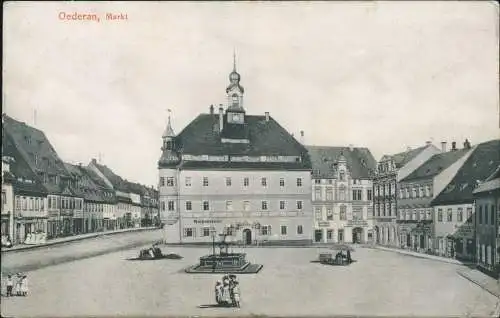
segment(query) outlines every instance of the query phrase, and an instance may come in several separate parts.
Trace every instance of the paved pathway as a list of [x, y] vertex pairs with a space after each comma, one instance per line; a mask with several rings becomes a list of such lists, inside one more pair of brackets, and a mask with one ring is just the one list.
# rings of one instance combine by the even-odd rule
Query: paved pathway
[[328, 266], [310, 262], [318, 257], [318, 249], [293, 248], [279, 249], [272, 248], [244, 249], [250, 262], [265, 265], [259, 274], [238, 276], [241, 283], [242, 309], [213, 308], [214, 299], [213, 288], [216, 279], [220, 279], [219, 275], [201, 274], [191, 275], [183, 273], [182, 269], [197, 262], [199, 257], [210, 252], [210, 247], [197, 248], [167, 247], [162, 248], [165, 253], [176, 253], [185, 257], [180, 260], [163, 260], [139, 262], [125, 260], [136, 255], [136, 249], [122, 251], [40, 269], [29, 273], [30, 293], [27, 297], [2, 298], [1, 307], [2, 314], [6, 316], [141, 316], [231, 316], [270, 315], [283, 317], [348, 315], [401, 317], [405, 316], [464, 317], [492, 317], [497, 298], [470, 281], [459, 276], [456, 271], [463, 266], [386, 252], [376, 249], [357, 248], [352, 256], [358, 261], [347, 267]]
[[385, 247], [384, 246], [372, 245], [374, 246], [369, 246], [369, 248], [373, 248], [375, 249], [398, 253], [401, 254], [415, 257], [419, 258], [423, 258], [438, 261], [448, 263], [461, 265], [465, 265], [474, 264], [470, 262], [464, 262], [454, 259], [438, 256], [412, 251], [402, 249]]
[[63, 237], [56, 238], [48, 240], [44, 244], [29, 245], [21, 244], [14, 246], [10, 248], [2, 248], [1, 252], [3, 253], [17, 251], [33, 249], [48, 246], [86, 239], [93, 238], [101, 236], [110, 235], [127, 232], [132, 232], [149, 230], [158, 229], [157, 227], [142, 227], [140, 228], [131, 228], [109, 231], [98, 232], [82, 234], [73, 236]]

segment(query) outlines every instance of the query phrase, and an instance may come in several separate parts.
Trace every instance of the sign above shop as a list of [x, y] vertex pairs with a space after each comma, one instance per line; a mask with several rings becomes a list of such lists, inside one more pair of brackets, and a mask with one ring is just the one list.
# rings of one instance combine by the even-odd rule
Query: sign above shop
[[196, 224], [211, 224], [222, 223], [222, 220], [194, 220], [193, 223]]
[[330, 222], [326, 221], [319, 221], [318, 224], [319, 227], [328, 227], [330, 226]]
[[468, 238], [473, 237], [474, 231], [472, 224], [462, 224], [464, 225], [457, 226], [455, 233], [453, 233], [454, 238], [455, 237], [462, 238]]
[[365, 220], [348, 220], [347, 225], [348, 226], [362, 226], [364, 227], [368, 226], [368, 222]]

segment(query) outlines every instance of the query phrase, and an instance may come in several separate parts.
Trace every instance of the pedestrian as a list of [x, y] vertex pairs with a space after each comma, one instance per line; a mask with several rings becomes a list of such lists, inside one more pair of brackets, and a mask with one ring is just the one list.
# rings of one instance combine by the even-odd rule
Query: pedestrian
[[222, 282], [217, 280], [215, 288], [215, 293], [216, 303], [220, 305], [221, 304], [222, 296]]
[[9, 297], [13, 296], [12, 294], [14, 283], [11, 275], [8, 275], [6, 284], [7, 290], [7, 297]]
[[232, 289], [233, 299], [233, 305], [239, 308], [240, 306], [240, 292], [238, 280], [237, 282], [235, 279], [234, 284], [234, 285]]
[[20, 283], [20, 292], [21, 296], [26, 296], [28, 292], [28, 282], [27, 275], [23, 275], [21, 278]]
[[21, 273], [17, 273], [16, 277], [14, 293], [15, 295], [20, 296], [21, 294], [21, 281], [22, 277]]
[[228, 280], [227, 280], [223, 282], [222, 293], [221, 303], [226, 306], [228, 306], [231, 304], [231, 300], [229, 284]]
[[347, 250], [347, 262], [350, 263], [352, 262], [350, 250]]

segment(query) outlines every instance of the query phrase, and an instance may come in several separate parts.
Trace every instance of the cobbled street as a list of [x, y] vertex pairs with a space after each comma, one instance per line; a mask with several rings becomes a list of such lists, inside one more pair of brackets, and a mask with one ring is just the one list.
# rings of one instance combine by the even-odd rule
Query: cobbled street
[[184, 268], [197, 262], [199, 256], [209, 253], [209, 248], [163, 247], [164, 253], [177, 253], [185, 257], [181, 260], [130, 261], [126, 258], [135, 257], [138, 249], [131, 249], [44, 268], [29, 273], [30, 294], [26, 297], [3, 298], [1, 304], [2, 316], [27, 316], [130, 315], [201, 315], [205, 316], [259, 314], [289, 316], [317, 315], [454, 316], [469, 315], [487, 317], [491, 315], [498, 301], [495, 297], [458, 275], [456, 271], [460, 266], [407, 256], [385, 251], [362, 248], [357, 248], [352, 257], [358, 261], [347, 267], [335, 267], [310, 262], [317, 258], [319, 248], [246, 248], [248, 261], [265, 265], [259, 274], [239, 275], [242, 297], [242, 309], [208, 307], [214, 303], [213, 285], [220, 275], [189, 274], [183, 273]]

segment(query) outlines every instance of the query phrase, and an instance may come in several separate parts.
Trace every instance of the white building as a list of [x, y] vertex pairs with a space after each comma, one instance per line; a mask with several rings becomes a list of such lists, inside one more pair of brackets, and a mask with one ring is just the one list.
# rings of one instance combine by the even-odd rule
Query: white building
[[351, 243], [364, 243], [372, 240], [373, 236], [372, 189], [372, 179], [376, 163], [370, 151], [366, 148], [307, 146], [313, 169], [312, 202], [314, 214], [314, 242], [331, 242], [340, 243], [344, 242]]
[[312, 241], [311, 168], [306, 149], [267, 113], [263, 116], [247, 115], [243, 105], [244, 90], [240, 83], [240, 76], [234, 68], [230, 75], [230, 86], [226, 89], [228, 104], [225, 113], [221, 104], [217, 114], [211, 105], [209, 114], [200, 114], [178, 135], [174, 134], [170, 119], [163, 137], [162, 155], [159, 161], [159, 192], [160, 214], [165, 227], [165, 239], [167, 243], [187, 243], [212, 242], [212, 234], [228, 231], [232, 234], [232, 239], [247, 244], [282, 241], [293, 242], [308, 242]]
[[2, 187], [1, 210], [1, 229], [2, 243], [6, 238], [12, 243], [14, 240], [14, 200], [13, 183], [15, 180], [15, 178], [10, 171], [10, 162], [14, 159], [9, 157], [2, 157]]

